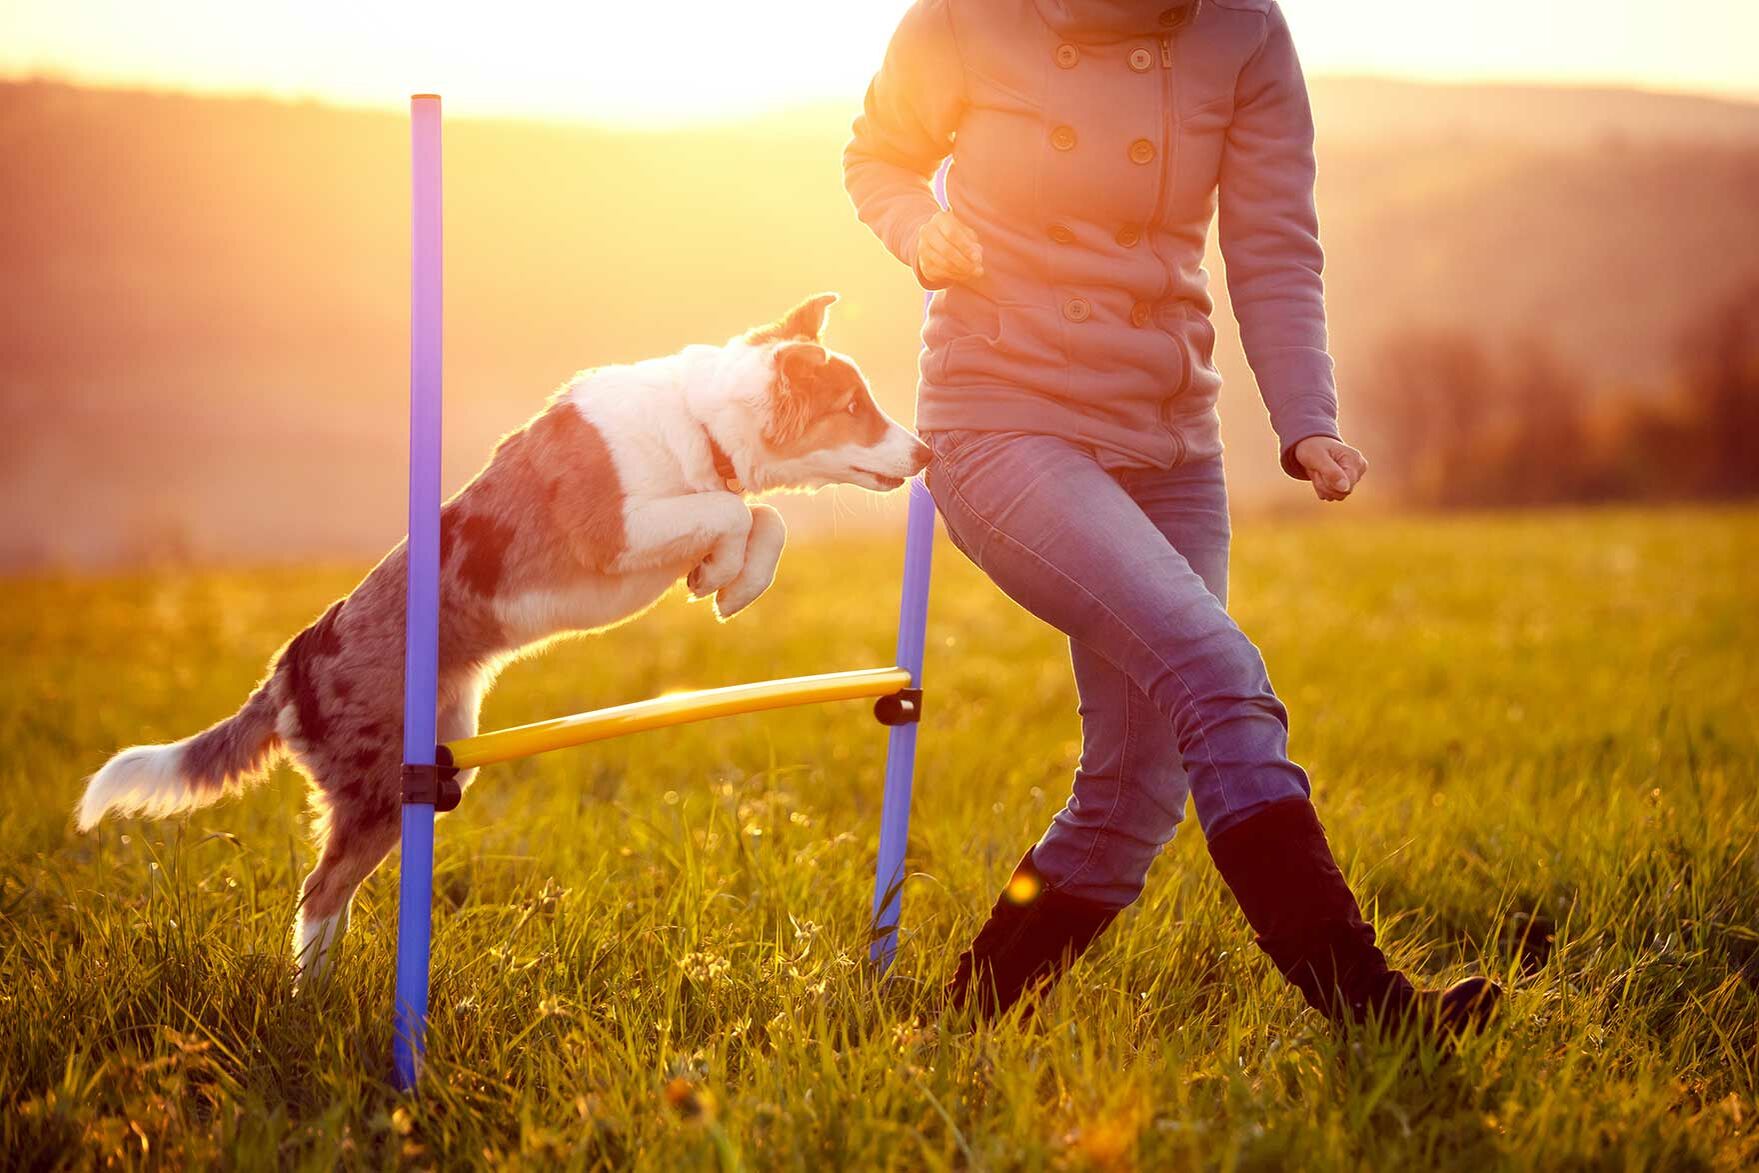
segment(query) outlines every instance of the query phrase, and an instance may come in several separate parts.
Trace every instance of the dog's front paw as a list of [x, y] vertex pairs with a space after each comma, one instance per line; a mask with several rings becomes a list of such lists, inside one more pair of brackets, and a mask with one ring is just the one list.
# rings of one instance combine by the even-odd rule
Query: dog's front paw
[[727, 620], [753, 603], [766, 591], [771, 581], [767, 579], [761, 582], [737, 581], [715, 592], [714, 609], [717, 617], [722, 620]]
[[772, 507], [760, 504], [752, 507], [753, 525], [740, 572], [736, 578], [717, 592], [715, 598], [715, 611], [720, 620], [726, 620], [756, 601], [773, 583], [786, 537], [786, 527], [779, 513]]
[[718, 559], [712, 554], [691, 571], [686, 580], [686, 585], [692, 597], [699, 599], [715, 594], [736, 581], [744, 564], [728, 559]]

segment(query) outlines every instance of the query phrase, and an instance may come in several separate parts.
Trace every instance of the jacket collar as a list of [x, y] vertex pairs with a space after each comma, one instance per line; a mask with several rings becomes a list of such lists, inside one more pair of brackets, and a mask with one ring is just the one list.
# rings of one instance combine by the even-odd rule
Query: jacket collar
[[1053, 30], [1070, 40], [1090, 42], [1114, 41], [1132, 37], [1172, 34], [1190, 24], [1198, 14], [1203, 0], [1034, 0], [1040, 15]]

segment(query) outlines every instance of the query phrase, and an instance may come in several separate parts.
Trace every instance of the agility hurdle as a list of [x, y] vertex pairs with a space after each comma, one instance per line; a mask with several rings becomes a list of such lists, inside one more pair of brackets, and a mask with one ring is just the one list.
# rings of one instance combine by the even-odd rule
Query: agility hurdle
[[[394, 1013], [394, 1076], [399, 1089], [416, 1086], [425, 1050], [430, 969], [434, 826], [436, 813], [453, 809], [460, 800], [457, 771], [647, 731], [725, 716], [849, 699], [874, 698], [874, 715], [889, 732], [872, 910], [871, 962], [883, 973], [895, 956], [914, 768], [935, 511], [920, 476], [909, 483], [903, 579], [894, 665], [679, 693], [436, 744], [441, 482], [443, 243], [441, 102], [437, 94], [417, 94], [411, 98], [412, 216], [410, 423], [402, 820]], [[936, 195], [944, 205], [944, 172], [936, 181]]]

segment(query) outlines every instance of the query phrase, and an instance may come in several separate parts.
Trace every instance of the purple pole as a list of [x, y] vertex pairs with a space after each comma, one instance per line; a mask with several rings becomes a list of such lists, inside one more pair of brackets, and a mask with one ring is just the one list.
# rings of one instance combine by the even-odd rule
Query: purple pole
[[[434, 765], [436, 752], [437, 665], [441, 470], [443, 229], [442, 224], [441, 107], [439, 95], [419, 94], [412, 96], [412, 280], [407, 591], [403, 761], [409, 765]], [[416, 1086], [425, 1045], [431, 933], [434, 805], [406, 802], [402, 809], [394, 1052], [396, 1085], [406, 1091]]]
[[[896, 955], [916, 749], [918, 724], [914, 721], [890, 726], [873, 902], [873, 937], [869, 959], [884, 973]], [[912, 688], [921, 688], [935, 521], [935, 504], [920, 475], [910, 482], [901, 598], [895, 664], [911, 673]], [[945, 164], [935, 177], [935, 194], [942, 207], [947, 205]], [[924, 317], [926, 321], [933, 294], [924, 294]]]
[[[896, 954], [918, 728], [917, 722], [890, 726], [873, 905], [874, 936], [870, 948], [870, 958], [883, 972]], [[935, 516], [934, 502], [920, 477], [910, 482], [905, 557], [896, 664], [911, 673], [912, 687], [921, 687], [923, 658]]]

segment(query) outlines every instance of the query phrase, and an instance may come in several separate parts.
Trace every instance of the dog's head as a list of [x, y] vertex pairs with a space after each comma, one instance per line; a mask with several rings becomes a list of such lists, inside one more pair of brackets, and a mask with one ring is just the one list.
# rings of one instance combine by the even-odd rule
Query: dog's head
[[927, 465], [930, 449], [908, 429], [893, 420], [876, 404], [865, 378], [852, 360], [823, 346], [824, 317], [836, 294], [820, 294], [803, 302], [778, 321], [749, 332], [740, 340], [768, 354], [770, 379], [757, 404], [762, 420], [755, 461], [764, 488], [811, 489], [842, 482], [881, 492], [897, 488]]

